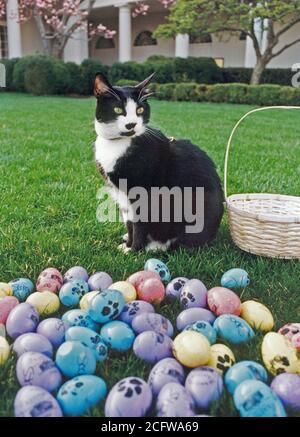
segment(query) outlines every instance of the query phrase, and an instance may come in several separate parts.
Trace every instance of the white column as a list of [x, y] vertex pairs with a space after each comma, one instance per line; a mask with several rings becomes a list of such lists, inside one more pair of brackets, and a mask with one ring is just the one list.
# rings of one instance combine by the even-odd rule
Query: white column
[[131, 61], [132, 34], [131, 13], [131, 8], [129, 4], [124, 4], [119, 7], [119, 61], [122, 62]]
[[[79, 30], [73, 33], [73, 34], [67, 43], [64, 52], [64, 58], [65, 62], [74, 62], [81, 65], [81, 62], [89, 57], [89, 51], [88, 34], [87, 30]], [[70, 19], [70, 26], [73, 24], [74, 20]]]
[[20, 24], [18, 21], [19, 16], [18, 11], [18, 0], [8, 0], [6, 8], [7, 8], [7, 24], [8, 46], [8, 55], [10, 59], [23, 56], [22, 55], [21, 32]]
[[187, 58], [189, 55], [189, 35], [187, 34], [178, 34], [177, 36], [176, 34], [175, 49], [175, 55], [176, 57]]
[[[255, 50], [253, 45], [253, 41], [251, 37], [247, 36], [246, 42], [245, 59], [245, 67], [248, 68], [252, 68], [255, 66], [256, 62], [256, 55]], [[266, 33], [263, 29], [265, 24], [268, 24], [265, 22], [263, 22], [261, 18], [256, 18], [254, 22], [254, 28], [255, 34], [261, 50], [264, 51], [264, 47], [266, 42]]]

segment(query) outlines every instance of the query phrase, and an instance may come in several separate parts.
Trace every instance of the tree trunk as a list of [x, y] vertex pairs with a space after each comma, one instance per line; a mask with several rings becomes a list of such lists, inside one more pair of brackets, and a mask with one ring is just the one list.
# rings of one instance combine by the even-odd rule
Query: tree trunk
[[250, 83], [252, 85], [259, 85], [261, 81], [262, 75], [269, 61], [268, 59], [264, 57], [259, 57], [261, 58], [258, 58], [255, 66], [252, 72]]
[[51, 52], [51, 56], [57, 59], [58, 59], [62, 60], [63, 58], [64, 51], [61, 45], [60, 41], [58, 41], [54, 40], [52, 43]]

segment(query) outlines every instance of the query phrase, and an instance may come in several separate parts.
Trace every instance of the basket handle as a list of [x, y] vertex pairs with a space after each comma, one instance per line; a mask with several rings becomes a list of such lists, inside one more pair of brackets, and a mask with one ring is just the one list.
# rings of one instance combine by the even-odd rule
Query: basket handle
[[233, 138], [236, 131], [242, 122], [250, 115], [257, 112], [269, 110], [274, 109], [283, 109], [287, 110], [294, 109], [300, 109], [300, 106], [268, 106], [270, 107], [265, 107], [259, 108], [252, 110], [247, 113], [237, 122], [232, 131], [228, 141], [226, 150], [224, 168], [224, 188], [225, 198], [227, 201], [228, 195], [228, 183], [227, 185], [228, 177], [228, 168], [229, 154], [232, 143]]

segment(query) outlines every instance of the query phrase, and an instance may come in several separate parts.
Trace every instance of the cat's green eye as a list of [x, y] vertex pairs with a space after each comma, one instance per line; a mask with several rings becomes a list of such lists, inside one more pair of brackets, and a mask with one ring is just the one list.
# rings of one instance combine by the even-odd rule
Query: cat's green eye
[[120, 107], [115, 107], [114, 110], [115, 113], [119, 115], [123, 114], [123, 109]]
[[140, 115], [144, 113], [144, 107], [141, 107], [137, 108], [137, 114]]

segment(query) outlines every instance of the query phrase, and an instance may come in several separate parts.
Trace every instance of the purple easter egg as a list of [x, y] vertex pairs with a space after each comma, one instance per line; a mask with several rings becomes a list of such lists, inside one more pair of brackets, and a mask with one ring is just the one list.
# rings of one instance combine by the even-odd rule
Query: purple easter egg
[[55, 365], [54, 361], [45, 355], [38, 352], [24, 352], [18, 359], [16, 367], [17, 378], [21, 386], [32, 385], [41, 387], [50, 392], [51, 392], [59, 388], [62, 382], [62, 377], [60, 372]]
[[88, 273], [86, 269], [80, 266], [74, 266], [67, 271], [64, 276], [64, 282], [69, 282], [71, 281], [80, 279], [86, 282], [88, 282], [89, 277]]
[[139, 300], [135, 300], [130, 302], [125, 305], [123, 310], [119, 317], [120, 320], [131, 325], [134, 318], [139, 315], [141, 314], [150, 313], [154, 313], [155, 311], [154, 306], [149, 303], [145, 301]]
[[174, 300], [179, 299], [181, 291], [185, 284], [189, 281], [187, 278], [183, 277], [177, 277], [170, 281], [166, 287], [166, 297], [170, 299], [170, 300]]
[[145, 331], [153, 331], [157, 333], [161, 333], [167, 335], [172, 338], [174, 331], [173, 327], [171, 323], [168, 319], [161, 315], [156, 313], [147, 313], [145, 314], [141, 314], [135, 317], [132, 322], [132, 327], [137, 334], [139, 334]]
[[208, 409], [213, 401], [215, 401], [219, 399], [223, 391], [223, 383], [222, 378], [216, 370], [210, 367], [206, 366], [201, 366], [191, 371], [188, 376], [186, 380], [185, 386], [187, 390], [193, 398], [195, 403], [196, 407], [202, 409]]
[[277, 395], [283, 403], [285, 407], [295, 411], [296, 412], [300, 412], [300, 376], [296, 374], [282, 373], [274, 378], [271, 384], [271, 388]]
[[13, 308], [15, 308], [18, 304], [19, 306], [19, 300], [14, 296], [5, 296], [4, 298], [0, 299], [0, 323], [5, 324], [9, 315]]
[[15, 417], [62, 417], [63, 415], [60, 407], [58, 403], [54, 397], [48, 392], [44, 389], [40, 387], [34, 386], [25, 386], [20, 389], [17, 394], [14, 403], [14, 413]]
[[165, 358], [172, 356], [172, 347], [173, 343], [170, 337], [161, 333], [157, 333], [153, 331], [144, 331], [136, 337], [133, 346], [133, 350], [136, 356], [137, 356], [141, 359], [146, 361], [150, 363], [155, 363]]
[[184, 286], [181, 291], [180, 296], [180, 300], [181, 304], [184, 309], [195, 307], [205, 308], [207, 305], [207, 289], [205, 285], [201, 281], [197, 279], [190, 279]]
[[37, 333], [27, 333], [18, 337], [15, 341], [13, 345], [13, 351], [19, 356], [26, 352], [38, 352], [43, 354], [51, 358], [53, 357], [53, 347], [49, 340], [44, 336]]
[[110, 275], [105, 272], [97, 272], [91, 276], [88, 281], [88, 284], [90, 288], [90, 292], [96, 290], [101, 291], [107, 289], [113, 282], [113, 281]]
[[157, 363], [152, 369], [149, 375], [148, 382], [151, 388], [153, 395], [157, 396], [162, 388], [169, 382], [176, 382], [183, 385], [185, 380], [185, 374], [183, 366], [174, 358], [165, 358]]
[[22, 303], [13, 308], [9, 315], [7, 320], [6, 325], [7, 332], [10, 337], [14, 339], [23, 334], [26, 333], [35, 331], [39, 321], [39, 314], [33, 306], [28, 303]]
[[128, 377], [121, 380], [111, 389], [106, 400], [105, 407], [105, 417], [144, 417], [150, 408], [152, 403], [152, 393], [150, 387], [143, 379], [133, 376], [132, 377]]
[[49, 318], [40, 322], [37, 328], [37, 333], [47, 338], [55, 349], [59, 347], [65, 340], [65, 333], [69, 327], [69, 324], [57, 318]]
[[211, 324], [213, 324], [216, 318], [214, 314], [210, 311], [204, 308], [190, 308], [181, 312], [178, 316], [176, 321], [176, 325], [178, 330], [181, 331], [187, 326], [195, 322], [200, 321], [205, 321]]
[[158, 395], [156, 407], [157, 411], [157, 417], [192, 417], [195, 415], [194, 406], [194, 402], [192, 397], [185, 388], [181, 384], [174, 382], [170, 382], [163, 387]]

